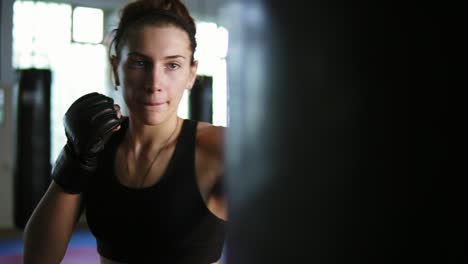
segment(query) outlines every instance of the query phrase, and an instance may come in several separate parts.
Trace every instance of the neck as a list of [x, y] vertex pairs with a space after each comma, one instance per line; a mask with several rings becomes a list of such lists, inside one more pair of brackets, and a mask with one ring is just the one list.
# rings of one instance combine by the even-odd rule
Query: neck
[[159, 149], [164, 147], [176, 138], [176, 131], [178, 128], [180, 118], [174, 116], [168, 119], [161, 123], [156, 125], [147, 125], [140, 121], [130, 118], [129, 121], [129, 128], [126, 136], [126, 140], [130, 149], [136, 154], [142, 152], [151, 152], [152, 149]]

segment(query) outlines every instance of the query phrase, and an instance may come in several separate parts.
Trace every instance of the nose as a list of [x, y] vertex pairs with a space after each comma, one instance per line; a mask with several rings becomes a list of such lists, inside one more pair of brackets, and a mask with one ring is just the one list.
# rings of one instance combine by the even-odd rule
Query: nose
[[146, 87], [146, 91], [150, 93], [159, 92], [161, 92], [164, 84], [164, 74], [162, 67], [157, 67], [159, 66], [155, 65], [148, 70], [147, 74]]

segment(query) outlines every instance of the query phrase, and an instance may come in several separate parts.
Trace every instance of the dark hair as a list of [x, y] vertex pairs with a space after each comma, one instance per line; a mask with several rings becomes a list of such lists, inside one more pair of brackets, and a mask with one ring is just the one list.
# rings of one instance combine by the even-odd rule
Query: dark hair
[[147, 24], [156, 25], [174, 25], [184, 30], [189, 36], [192, 53], [192, 64], [194, 61], [194, 55], [197, 44], [195, 39], [196, 29], [195, 23], [184, 4], [179, 0], [138, 0], [127, 5], [121, 10], [120, 17], [120, 21], [118, 27], [112, 31], [113, 37], [109, 49], [110, 53], [114, 48], [116, 56], [120, 56], [122, 46], [126, 39], [128, 30], [132, 28], [137, 28]]

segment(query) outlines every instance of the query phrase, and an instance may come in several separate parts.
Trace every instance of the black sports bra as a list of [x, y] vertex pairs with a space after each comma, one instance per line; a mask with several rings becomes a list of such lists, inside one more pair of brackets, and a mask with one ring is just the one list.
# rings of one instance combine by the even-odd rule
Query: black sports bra
[[84, 194], [87, 221], [91, 231], [96, 238], [99, 254], [106, 258], [120, 262], [133, 263], [177, 263], [204, 264], [216, 262], [221, 256], [225, 235], [225, 226], [226, 222], [212, 214], [206, 206], [198, 188], [195, 175], [195, 142], [197, 122], [190, 120], [184, 120], [174, 153], [164, 174], [160, 180], [152, 186], [140, 189], [135, 189], [124, 186], [118, 180], [114, 171], [115, 154], [118, 146], [122, 141], [129, 123], [122, 124], [122, 128], [111, 138], [102, 154], [98, 171], [88, 191]]

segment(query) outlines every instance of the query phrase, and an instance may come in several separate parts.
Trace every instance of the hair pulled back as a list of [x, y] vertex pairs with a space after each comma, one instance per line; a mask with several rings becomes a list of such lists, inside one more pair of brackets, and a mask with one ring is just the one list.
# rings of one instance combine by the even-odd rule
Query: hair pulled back
[[197, 45], [195, 37], [196, 32], [196, 28], [194, 20], [190, 15], [185, 5], [179, 0], [137, 0], [125, 6], [120, 12], [120, 21], [118, 27], [112, 31], [113, 35], [110, 45], [110, 51], [114, 50], [116, 56], [119, 56], [128, 34], [129, 30], [136, 29], [145, 25], [174, 25], [185, 31], [189, 36], [192, 53], [192, 63], [194, 60], [194, 53]]

